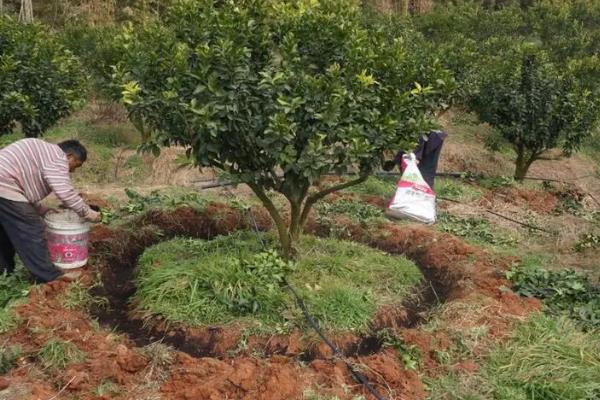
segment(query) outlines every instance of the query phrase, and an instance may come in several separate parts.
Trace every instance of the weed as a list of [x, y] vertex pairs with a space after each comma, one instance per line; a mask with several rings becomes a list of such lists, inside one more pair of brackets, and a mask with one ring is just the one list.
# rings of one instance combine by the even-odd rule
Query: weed
[[108, 305], [108, 300], [105, 298], [93, 296], [90, 292], [91, 287], [86, 287], [80, 282], [73, 282], [68, 288], [60, 297], [60, 301], [63, 307], [70, 310], [81, 309], [89, 311], [90, 307], [104, 307]]
[[16, 269], [12, 274], [0, 273], [0, 333], [6, 332], [13, 328], [17, 325], [17, 319], [14, 311], [14, 307], [28, 296], [31, 285], [28, 280], [28, 274], [18, 259]]
[[586, 275], [571, 270], [551, 271], [540, 268], [514, 268], [507, 273], [507, 277], [512, 281], [516, 292], [521, 295], [529, 297], [535, 297], [543, 300], [549, 312], [560, 315], [567, 315], [585, 329], [596, 329], [600, 327], [600, 287], [594, 286]]
[[2, 148], [11, 144], [18, 140], [19, 140], [23, 138], [22, 134], [18, 132], [12, 132], [14, 133], [0, 135], [0, 148]]
[[173, 349], [166, 345], [159, 342], [155, 342], [146, 346], [141, 349], [141, 354], [149, 360], [149, 365], [153, 368], [166, 368], [172, 364], [174, 359], [173, 354]]
[[397, 178], [386, 179], [386, 178], [369, 177], [366, 181], [358, 185], [343, 190], [343, 192], [361, 195], [369, 195], [382, 197], [387, 198], [391, 198], [395, 191]]
[[18, 265], [13, 273], [9, 274], [6, 273], [0, 274], [0, 308], [6, 307], [10, 302], [27, 296], [31, 285], [28, 279], [28, 274], [22, 265]]
[[600, 248], [600, 235], [591, 233], [582, 234], [575, 246], [575, 251], [582, 252], [589, 249], [596, 249]]
[[3, 344], [0, 348], [0, 375], [6, 374], [15, 366], [16, 362], [22, 353], [22, 349], [18, 346], [13, 346], [5, 347]]
[[468, 218], [462, 218], [446, 213], [440, 213], [438, 226], [442, 231], [477, 242], [501, 246], [509, 246], [516, 243], [516, 239], [510, 235], [493, 231], [492, 227], [487, 220], [472, 217]]
[[556, 320], [545, 315], [536, 315], [526, 323], [518, 327], [511, 339], [493, 348], [488, 358], [483, 360], [483, 368], [475, 374], [452, 374], [428, 380], [430, 399], [489, 399], [510, 400], [514, 399], [535, 400], [596, 399], [600, 391], [600, 349], [597, 345], [597, 340], [593, 333], [585, 334], [578, 330], [570, 321], [563, 319]]
[[470, 185], [455, 180], [445, 179], [436, 179], [435, 190], [436, 194], [442, 197], [465, 202], [469, 202], [481, 196], [482, 192]]
[[[309, 389], [303, 392], [302, 400], [340, 400], [340, 398], [336, 396], [328, 395], [323, 395], [312, 389]], [[349, 400], [366, 400], [366, 398], [362, 395], [355, 395]]]
[[367, 203], [345, 199], [341, 199], [333, 202], [321, 202], [317, 204], [316, 209], [321, 216], [328, 217], [335, 215], [343, 214], [356, 221], [361, 222], [367, 222], [370, 220], [383, 217], [383, 210], [373, 205]]
[[120, 393], [120, 388], [116, 383], [109, 379], [110, 380], [104, 380], [98, 385], [94, 391], [94, 395], [101, 397], [110, 397], [116, 395]]
[[0, 334], [7, 332], [17, 326], [17, 318], [14, 312], [13, 307], [9, 306], [0, 308]]
[[64, 369], [69, 364], [85, 361], [85, 353], [78, 349], [76, 346], [69, 342], [56, 339], [49, 339], [36, 355], [45, 369]]
[[384, 329], [378, 332], [378, 336], [384, 347], [392, 347], [397, 351], [406, 369], [411, 370], [416, 370], [420, 364], [421, 356], [420, 350], [414, 345], [410, 345], [406, 344], [403, 338], [394, 334], [389, 329]]
[[207, 200], [199, 194], [195, 192], [179, 193], [175, 195], [167, 195], [161, 194], [155, 191], [146, 196], [142, 195], [131, 189], [125, 189], [125, 192], [128, 198], [128, 202], [121, 210], [122, 213], [129, 214], [140, 214], [154, 208], [176, 208], [182, 206], [189, 206], [201, 210], [206, 206]]
[[498, 176], [496, 177], [490, 177], [481, 179], [480, 182], [481, 186], [488, 189], [496, 189], [504, 187], [508, 187], [515, 186], [516, 182], [513, 177], [507, 176]]

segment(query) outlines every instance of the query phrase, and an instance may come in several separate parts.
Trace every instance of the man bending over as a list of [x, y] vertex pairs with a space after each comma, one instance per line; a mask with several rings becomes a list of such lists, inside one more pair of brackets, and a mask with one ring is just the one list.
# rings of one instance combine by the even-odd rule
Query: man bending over
[[[37, 139], [28, 138], [20, 140], [0, 150], [0, 272], [12, 273], [15, 267], [15, 250], [25, 266], [33, 275], [38, 282], [48, 282], [61, 277], [61, 273], [50, 261], [45, 235], [45, 227], [42, 217], [48, 210], [39, 203], [53, 191], [64, 206], [91, 222], [99, 222], [101, 218], [100, 214], [89, 207], [73, 187], [70, 180], [70, 174], [86, 162], [87, 154], [85, 147], [75, 140], [67, 140], [56, 145]], [[66, 274], [65, 278], [69, 279], [70, 275]]]

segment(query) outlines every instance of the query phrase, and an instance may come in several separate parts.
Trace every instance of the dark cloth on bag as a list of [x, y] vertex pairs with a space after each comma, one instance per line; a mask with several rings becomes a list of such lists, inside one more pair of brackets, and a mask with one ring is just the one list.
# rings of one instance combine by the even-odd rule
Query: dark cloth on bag
[[10, 273], [14, 271], [15, 265], [15, 253], [18, 254], [24, 265], [34, 276], [37, 282], [47, 282], [57, 279], [61, 274], [57, 268], [50, 261], [45, 234], [45, 225], [33, 206], [26, 202], [19, 202], [0, 198], [0, 273], [5, 272]]
[[[443, 131], [431, 131], [426, 135], [424, 135], [420, 138], [417, 146], [413, 152], [416, 158], [419, 162], [418, 167], [424, 179], [433, 190], [440, 154], [444, 141], [447, 136], [447, 133]], [[407, 153], [400, 150], [394, 159], [394, 163], [401, 166], [402, 156]]]

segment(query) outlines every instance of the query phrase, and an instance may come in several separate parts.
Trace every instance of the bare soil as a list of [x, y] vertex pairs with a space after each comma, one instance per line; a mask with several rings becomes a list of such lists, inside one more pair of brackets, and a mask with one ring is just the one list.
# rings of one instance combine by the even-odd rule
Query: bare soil
[[[108, 297], [111, 308], [93, 310], [101, 325], [97, 327], [86, 312], [63, 309], [58, 296], [67, 289], [68, 283], [57, 282], [41, 286], [30, 294], [29, 302], [16, 310], [21, 321], [18, 328], [0, 337], [3, 342], [22, 345], [26, 355], [6, 376], [9, 386], [1, 395], [14, 392], [14, 399], [49, 398], [61, 388], [78, 399], [107, 399], [156, 398], [157, 392], [167, 399], [300, 399], [307, 388], [344, 399], [363, 393], [339, 359], [335, 358], [323, 343], [307, 340], [299, 333], [270, 337], [250, 337], [246, 351], [235, 351], [240, 335], [240, 328], [235, 326], [198, 328], [167, 326], [158, 319], [146, 321], [130, 313], [128, 300], [135, 291], [132, 276], [137, 259], [146, 247], [173, 236], [187, 236], [207, 239], [250, 227], [247, 216], [225, 205], [212, 203], [203, 213], [184, 207], [173, 212], [153, 211], [133, 222], [131, 227], [113, 230], [98, 226], [91, 234], [93, 262], [84, 281], [91, 285], [93, 272], [100, 271], [103, 285], [92, 290], [94, 294]], [[398, 226], [390, 223], [368, 230], [348, 221], [339, 221], [346, 224], [352, 239], [391, 253], [404, 255], [418, 263], [426, 278], [411, 299], [400, 306], [380, 309], [373, 323], [373, 332], [386, 328], [403, 338], [405, 343], [416, 346], [422, 355], [420, 371], [407, 370], [396, 349], [383, 346], [375, 336], [337, 335], [334, 340], [352, 362], [390, 399], [423, 399], [427, 395], [419, 374], [438, 374], [443, 368], [436, 359], [435, 352], [447, 348], [451, 342], [443, 331], [423, 331], [418, 328], [431, 315], [433, 306], [443, 302], [465, 306], [485, 304], [489, 311], [478, 317], [489, 327], [493, 340], [500, 340], [510, 332], [513, 321], [539, 310], [538, 301], [519, 298], [510, 292], [503, 273], [513, 260], [501, 259], [451, 236], [418, 225]], [[50, 337], [69, 341], [88, 354], [84, 362], [69, 365], [65, 370], [42, 370], [35, 354]], [[139, 348], [158, 339], [174, 347], [174, 361], [157, 375], [154, 363]], [[99, 384], [109, 381], [116, 383], [120, 389], [119, 393], [101, 397], [94, 393]], [[263, 210], [253, 210], [260, 230], [270, 230], [270, 221]], [[326, 236], [327, 228], [310, 221], [307, 231]], [[478, 368], [467, 362], [454, 368], [468, 370]], [[453, 323], [456, 317], [449, 313], [438, 317]]]

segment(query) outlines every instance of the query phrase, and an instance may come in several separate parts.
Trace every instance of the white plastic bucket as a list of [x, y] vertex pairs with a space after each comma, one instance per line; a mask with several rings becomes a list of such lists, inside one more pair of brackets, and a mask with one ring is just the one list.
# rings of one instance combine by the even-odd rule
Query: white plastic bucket
[[87, 264], [88, 256], [89, 230], [89, 225], [86, 221], [70, 210], [54, 213], [48, 213], [45, 218], [48, 247], [51, 262], [60, 269], [73, 269], [82, 267]]

